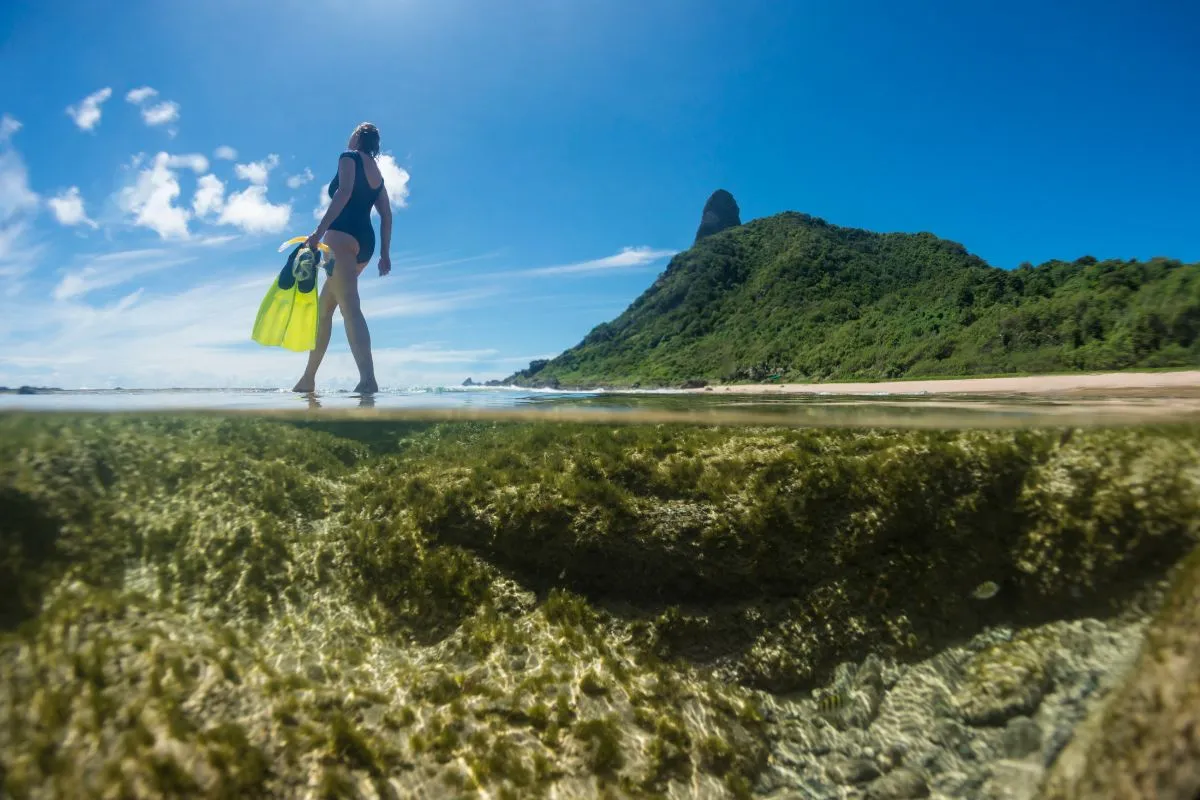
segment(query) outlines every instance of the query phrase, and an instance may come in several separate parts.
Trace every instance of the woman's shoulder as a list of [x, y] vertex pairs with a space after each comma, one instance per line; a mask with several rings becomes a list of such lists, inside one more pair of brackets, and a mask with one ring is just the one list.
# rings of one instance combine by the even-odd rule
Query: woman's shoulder
[[341, 153], [339, 160], [343, 159], [348, 158], [356, 162], [360, 160], [361, 156], [358, 152], [351, 150], [346, 150]]

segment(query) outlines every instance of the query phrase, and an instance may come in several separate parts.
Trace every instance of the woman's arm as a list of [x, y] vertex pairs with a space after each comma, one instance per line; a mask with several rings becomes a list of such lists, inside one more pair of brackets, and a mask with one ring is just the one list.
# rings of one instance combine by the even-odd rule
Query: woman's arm
[[313, 234], [309, 238], [309, 246], [314, 248], [327, 231], [330, 225], [337, 217], [345, 207], [349, 200], [353, 191], [355, 175], [355, 165], [353, 159], [348, 156], [343, 156], [339, 159], [338, 170], [338, 187], [327, 210]]
[[386, 275], [390, 270], [390, 244], [392, 228], [392, 217], [389, 198], [385, 184], [377, 195], [374, 205], [380, 216], [380, 237], [381, 241], [379, 265], [381, 275]]

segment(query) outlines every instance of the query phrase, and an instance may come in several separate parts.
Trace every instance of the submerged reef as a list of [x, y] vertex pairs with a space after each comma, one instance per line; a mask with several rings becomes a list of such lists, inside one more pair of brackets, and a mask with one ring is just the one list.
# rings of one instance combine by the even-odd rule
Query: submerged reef
[[101, 796], [452, 797], [1033, 797], [1088, 713], [1132, 707], [1125, 684], [1148, 622], [1161, 604], [1165, 582], [1200, 541], [1200, 427], [960, 432], [491, 422], [417, 423], [158, 414], [0, 416], [0, 780], [11, 797]]
[[1162, 608], [1149, 627], [1136, 663], [1121, 685], [1079, 731], [1056, 764], [1043, 795], [1049, 800], [1103, 796], [1152, 797], [1168, 800], [1186, 800], [1200, 795], [1200, 670], [1200, 551], [1189, 557], [1178, 572]]

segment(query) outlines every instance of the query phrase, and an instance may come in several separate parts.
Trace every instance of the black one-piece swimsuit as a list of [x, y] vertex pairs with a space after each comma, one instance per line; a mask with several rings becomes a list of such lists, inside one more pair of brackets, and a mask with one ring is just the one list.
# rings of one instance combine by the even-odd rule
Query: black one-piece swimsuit
[[[346, 151], [341, 154], [341, 158], [350, 157], [355, 161], [356, 168], [354, 185], [351, 196], [343, 209], [328, 228], [352, 235], [357, 240], [359, 247], [357, 258], [359, 265], [368, 262], [374, 253], [375, 245], [375, 235], [371, 221], [370, 213], [375, 201], [383, 187], [383, 183], [374, 188], [370, 187], [364, 168], [361, 154], [355, 151]], [[339, 178], [336, 174], [328, 187], [328, 195], [332, 199], [339, 186]]]

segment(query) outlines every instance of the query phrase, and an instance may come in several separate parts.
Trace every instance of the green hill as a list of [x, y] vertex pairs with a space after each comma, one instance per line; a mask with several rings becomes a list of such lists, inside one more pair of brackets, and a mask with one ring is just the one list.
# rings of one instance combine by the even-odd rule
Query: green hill
[[503, 381], [509, 384], [543, 386], [632, 386], [675, 385], [688, 381], [829, 381], [1197, 366], [1200, 362], [1200, 266], [1158, 257], [1147, 262], [1083, 258], [1005, 270], [991, 266], [959, 245], [928, 234], [882, 234], [836, 226], [808, 215], [790, 212], [758, 220], [701, 239], [689, 250], [676, 255], [655, 282], [618, 319], [598, 325], [578, 344], [550, 361], [539, 361]]

